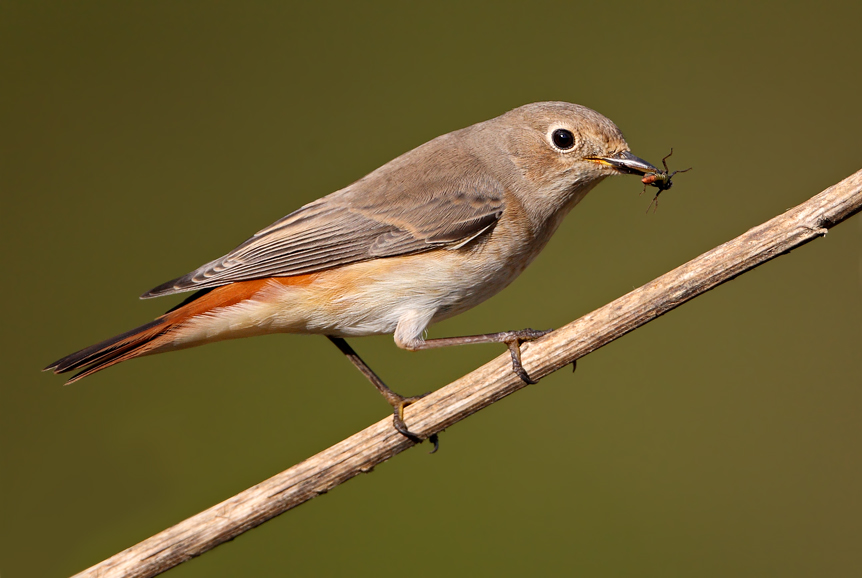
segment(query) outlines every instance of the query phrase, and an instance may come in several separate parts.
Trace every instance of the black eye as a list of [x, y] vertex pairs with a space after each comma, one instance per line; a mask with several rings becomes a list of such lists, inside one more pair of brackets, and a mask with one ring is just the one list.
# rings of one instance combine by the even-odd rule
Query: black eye
[[559, 149], [566, 150], [571, 149], [574, 145], [575, 140], [572, 132], [565, 129], [556, 129], [552, 134], [552, 141]]

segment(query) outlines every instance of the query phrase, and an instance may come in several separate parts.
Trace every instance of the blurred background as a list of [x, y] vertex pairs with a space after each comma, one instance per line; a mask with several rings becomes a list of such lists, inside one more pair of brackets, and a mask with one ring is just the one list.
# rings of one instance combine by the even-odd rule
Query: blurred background
[[[528, 327], [559, 327], [812, 196], [861, 168], [859, 2], [788, 3], [586, 2], [479, 3], [7, 2], [0, 4], [0, 174], [3, 259], [0, 412], [0, 572], [3, 578], [71, 575], [290, 466], [388, 415], [388, 405], [324, 337], [269, 336], [130, 361], [69, 387], [38, 369], [61, 356], [150, 320], [180, 299], [137, 300], [141, 292], [218, 257], [261, 228], [307, 202], [344, 186], [396, 156], [440, 134], [490, 118], [529, 101], [566, 100], [592, 107], [618, 123], [636, 154], [656, 164], [674, 146], [671, 169], [691, 166], [653, 214], [637, 177], [605, 181], [572, 213], [538, 260], [505, 292], [468, 313], [432, 328], [432, 338]], [[862, 576], [862, 354], [862, 217], [856, 216], [816, 241], [714, 290], [580, 361], [577, 373], [561, 371], [445, 431], [437, 455], [420, 446], [331, 492], [169, 572], [170, 577], [370, 575], [825, 576]], [[354, 340], [354, 346], [391, 386], [405, 395], [436, 389], [504, 351], [493, 344], [408, 354], [387, 336]]]

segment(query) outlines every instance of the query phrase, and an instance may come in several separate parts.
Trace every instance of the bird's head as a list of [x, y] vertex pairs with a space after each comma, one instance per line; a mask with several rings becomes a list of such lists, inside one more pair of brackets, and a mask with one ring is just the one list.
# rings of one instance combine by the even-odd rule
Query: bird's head
[[659, 170], [651, 164], [632, 154], [623, 134], [611, 120], [587, 107], [563, 102], [541, 102], [521, 106], [487, 123], [492, 130], [486, 131], [484, 137], [500, 139], [494, 146], [502, 147], [503, 158], [511, 162], [518, 170], [517, 180], [510, 184], [528, 208], [547, 214], [549, 210], [565, 212], [573, 207], [586, 193], [607, 176], [622, 174], [642, 175]]

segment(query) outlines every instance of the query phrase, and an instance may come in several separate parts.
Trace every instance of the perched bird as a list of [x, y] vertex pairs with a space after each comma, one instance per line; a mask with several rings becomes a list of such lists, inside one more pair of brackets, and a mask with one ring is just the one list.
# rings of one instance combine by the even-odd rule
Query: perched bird
[[524, 381], [532, 382], [520, 364], [520, 343], [545, 333], [529, 329], [474, 336], [424, 340], [424, 331], [432, 323], [457, 315], [488, 299], [512, 282], [545, 246], [567, 213], [596, 185], [609, 175], [659, 173], [657, 168], [632, 154], [619, 128], [603, 115], [583, 106], [561, 102], [541, 102], [522, 106], [495, 118], [440, 136], [402, 155], [350, 185], [302, 207], [260, 231], [226, 255], [144, 293], [143, 298], [195, 291], [190, 297], [152, 322], [59, 359], [45, 369], [59, 373], [80, 370], [68, 384], [118, 363], [141, 356], [181, 349], [221, 340], [279, 332], [327, 335], [393, 405], [397, 430], [412, 437], [402, 418], [403, 407], [415, 400], [393, 392], [361, 360], [343, 338], [393, 333], [397, 346], [410, 350], [469, 343], [506, 342], [512, 354], [513, 369]]

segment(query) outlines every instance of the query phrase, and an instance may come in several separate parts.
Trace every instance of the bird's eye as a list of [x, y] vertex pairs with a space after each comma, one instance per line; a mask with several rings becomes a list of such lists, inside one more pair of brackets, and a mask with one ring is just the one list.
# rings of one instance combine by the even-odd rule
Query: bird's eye
[[571, 131], [564, 129], [555, 129], [552, 134], [552, 141], [555, 146], [562, 150], [566, 150], [570, 149], [574, 146], [575, 140], [573, 133]]

